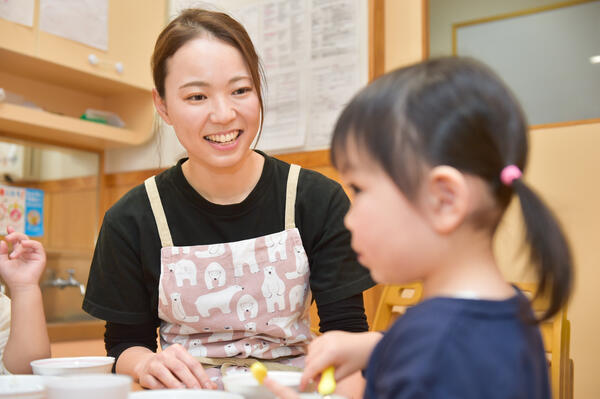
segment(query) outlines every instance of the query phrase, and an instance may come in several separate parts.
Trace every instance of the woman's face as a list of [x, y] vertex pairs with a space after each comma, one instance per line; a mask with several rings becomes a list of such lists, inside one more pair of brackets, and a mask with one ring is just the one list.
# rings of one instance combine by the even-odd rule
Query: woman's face
[[167, 61], [167, 75], [165, 81], [165, 98], [161, 99], [154, 90], [154, 100], [158, 111], [166, 122], [172, 125], [181, 144], [188, 152], [190, 159], [212, 168], [228, 168], [237, 166], [250, 152], [250, 146], [258, 131], [260, 122], [260, 106], [255, 86], [243, 57], [236, 48], [217, 39], [209, 37], [200, 37], [189, 41], [176, 51]]

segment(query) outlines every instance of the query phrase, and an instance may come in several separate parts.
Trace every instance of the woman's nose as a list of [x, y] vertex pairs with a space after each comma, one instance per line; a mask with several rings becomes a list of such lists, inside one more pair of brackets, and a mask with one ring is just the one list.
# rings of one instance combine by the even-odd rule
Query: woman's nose
[[210, 119], [212, 123], [219, 124], [226, 124], [232, 121], [235, 117], [235, 111], [233, 105], [226, 99], [221, 99], [215, 98], [213, 104], [212, 109], [210, 115]]

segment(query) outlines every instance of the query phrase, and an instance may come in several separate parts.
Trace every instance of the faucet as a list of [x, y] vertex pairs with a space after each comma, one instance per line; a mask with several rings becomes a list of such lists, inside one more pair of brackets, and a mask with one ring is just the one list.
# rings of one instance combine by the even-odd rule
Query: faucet
[[53, 269], [49, 269], [50, 274], [50, 278], [46, 280], [42, 283], [42, 287], [57, 287], [61, 289], [71, 286], [75, 287], [79, 287], [81, 295], [85, 295], [86, 288], [84, 284], [75, 279], [74, 276], [75, 270], [71, 268], [67, 270], [68, 276], [67, 280], [59, 277], [55, 277], [55, 272]]

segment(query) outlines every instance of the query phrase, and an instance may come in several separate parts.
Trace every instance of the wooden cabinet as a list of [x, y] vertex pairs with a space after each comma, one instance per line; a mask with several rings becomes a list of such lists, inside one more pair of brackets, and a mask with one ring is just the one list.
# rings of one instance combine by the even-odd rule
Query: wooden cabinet
[[[109, 49], [105, 52], [76, 42], [43, 32], [38, 29], [37, 14], [32, 29], [0, 19], [0, 88], [20, 95], [43, 109], [35, 109], [0, 101], [0, 135], [86, 149], [99, 150], [143, 143], [151, 137], [154, 113], [151, 96], [152, 83], [150, 65], [150, 59], [155, 39], [166, 22], [166, 0], [111, 0], [109, 4]], [[126, 125], [124, 129], [78, 119], [87, 108], [116, 112]], [[92, 53], [101, 61], [96, 65], [89, 64], [88, 57]], [[123, 64], [123, 72], [119, 74], [113, 66], [117, 61]]]

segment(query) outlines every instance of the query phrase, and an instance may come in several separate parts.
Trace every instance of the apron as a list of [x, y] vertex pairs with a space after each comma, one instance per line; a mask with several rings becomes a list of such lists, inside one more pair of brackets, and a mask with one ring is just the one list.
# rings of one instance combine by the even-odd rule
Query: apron
[[248, 366], [249, 358], [272, 359], [289, 363], [289, 359], [303, 354], [311, 337], [309, 316], [310, 294], [308, 261], [299, 232], [295, 225], [295, 203], [297, 183], [300, 169], [299, 165], [291, 165], [287, 180], [284, 230], [264, 236], [233, 242], [208, 245], [174, 246], [154, 177], [147, 179], [145, 185], [161, 239], [161, 271], [159, 285], [158, 315], [161, 320], [160, 333], [162, 349], [178, 342], [204, 364], [221, 366], [225, 363]]

